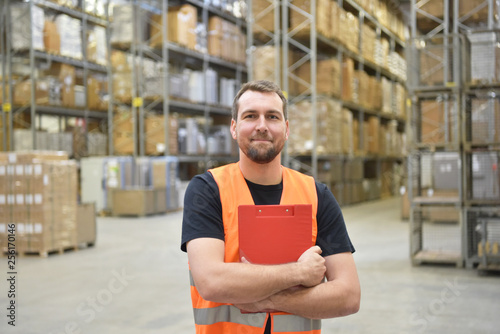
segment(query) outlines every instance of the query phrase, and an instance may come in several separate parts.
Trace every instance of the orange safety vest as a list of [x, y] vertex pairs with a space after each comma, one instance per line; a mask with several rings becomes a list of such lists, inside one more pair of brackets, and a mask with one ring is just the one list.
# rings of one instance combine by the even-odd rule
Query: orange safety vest
[[[321, 321], [306, 318], [283, 312], [269, 313], [257, 313], [243, 314], [234, 305], [225, 303], [217, 303], [205, 300], [200, 296], [191, 275], [191, 295], [194, 312], [196, 334], [218, 334], [223, 333], [262, 334], [269, 316], [271, 317], [271, 333], [284, 333], [321, 334]], [[238, 205], [254, 205], [250, 191], [237, 163], [236, 163], [209, 170], [218, 185], [222, 207], [222, 214], [225, 237], [225, 262], [239, 262], [238, 225]], [[312, 204], [312, 212], [313, 228], [311, 241], [313, 246], [316, 242], [317, 230], [316, 214], [318, 201], [315, 183], [313, 178], [290, 169], [283, 167], [283, 190], [280, 204], [284, 205], [301, 204]]]

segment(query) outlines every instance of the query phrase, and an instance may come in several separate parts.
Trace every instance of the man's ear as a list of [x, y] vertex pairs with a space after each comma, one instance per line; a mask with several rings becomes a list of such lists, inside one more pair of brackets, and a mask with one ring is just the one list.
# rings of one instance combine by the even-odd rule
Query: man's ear
[[231, 119], [231, 124], [230, 129], [232, 137], [232, 138], [236, 140], [237, 136], [236, 138], [236, 121], [233, 119]]

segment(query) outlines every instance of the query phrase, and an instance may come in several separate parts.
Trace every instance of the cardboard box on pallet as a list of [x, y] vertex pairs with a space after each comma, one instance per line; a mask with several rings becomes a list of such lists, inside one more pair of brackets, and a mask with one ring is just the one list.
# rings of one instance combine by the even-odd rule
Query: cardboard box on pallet
[[126, 216], [124, 215], [143, 216], [156, 213], [155, 192], [153, 188], [145, 189], [136, 189], [132, 188], [120, 189], [116, 188], [112, 190], [112, 212], [113, 216]]

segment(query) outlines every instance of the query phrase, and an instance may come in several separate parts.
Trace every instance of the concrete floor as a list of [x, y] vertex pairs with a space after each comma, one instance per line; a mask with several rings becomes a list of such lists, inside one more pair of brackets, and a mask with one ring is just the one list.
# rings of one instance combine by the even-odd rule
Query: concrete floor
[[[194, 334], [186, 255], [179, 250], [182, 212], [138, 219], [126, 218], [98, 218], [98, 239], [94, 248], [51, 255], [47, 258], [27, 257], [18, 258], [17, 264], [18, 278], [16, 308], [16, 328], [8, 326], [5, 315], [7, 304], [7, 279], [0, 280], [0, 303], [2, 311], [0, 333], [53, 333], [131, 334], [142, 333]], [[355, 256], [362, 287], [361, 309], [356, 315], [323, 321], [323, 333], [441, 333], [467, 334], [476, 333], [500, 333], [500, 275], [479, 276], [477, 271], [445, 266], [428, 265], [412, 267], [409, 260], [408, 222], [400, 221], [399, 200], [395, 198], [346, 207], [344, 213], [351, 238], [357, 250]], [[4, 256], [1, 268], [7, 273], [7, 260]]]

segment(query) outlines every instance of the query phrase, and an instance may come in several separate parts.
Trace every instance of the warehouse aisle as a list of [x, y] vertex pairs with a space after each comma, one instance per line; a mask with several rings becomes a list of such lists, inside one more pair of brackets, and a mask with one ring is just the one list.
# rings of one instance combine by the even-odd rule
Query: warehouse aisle
[[[185, 334], [194, 333], [190, 299], [186, 255], [179, 250], [182, 212], [143, 218], [98, 218], [98, 239], [95, 247], [45, 258], [24, 257], [17, 260], [18, 279], [15, 329], [7, 328], [5, 317], [0, 324], [0, 333], [102, 333], [107, 334], [166, 333]], [[476, 271], [449, 267], [431, 266], [411, 267], [408, 255], [408, 222], [400, 222], [399, 199], [394, 198], [347, 207], [344, 212], [352, 240], [357, 250], [355, 257], [362, 286], [361, 310], [358, 314], [344, 318], [323, 321], [323, 333], [396, 333], [448, 333], [461, 334], [497, 332], [500, 325], [500, 276], [479, 276]], [[0, 299], [2, 308], [6, 305], [6, 281], [2, 279]], [[6, 272], [6, 257], [2, 268]]]

